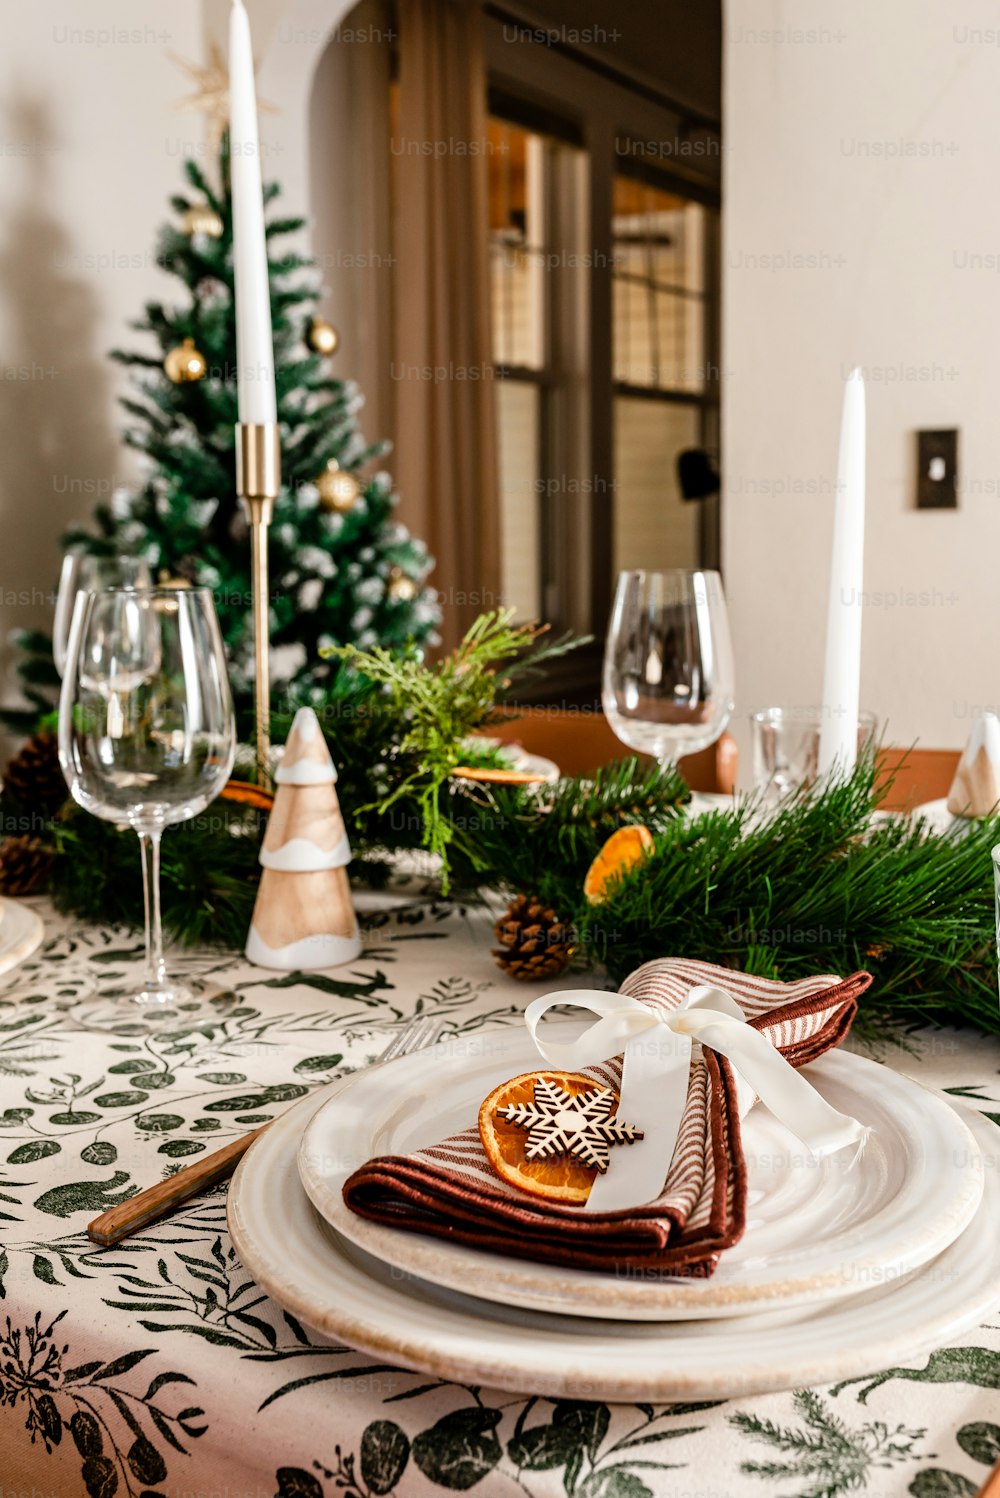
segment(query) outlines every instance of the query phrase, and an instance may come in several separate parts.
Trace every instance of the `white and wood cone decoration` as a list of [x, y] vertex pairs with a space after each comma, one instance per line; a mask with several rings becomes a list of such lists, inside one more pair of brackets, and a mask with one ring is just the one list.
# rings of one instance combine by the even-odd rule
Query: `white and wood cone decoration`
[[361, 953], [361, 941], [346, 870], [352, 855], [336, 790], [336, 772], [314, 709], [303, 706], [296, 715], [276, 776], [276, 793], [260, 855], [262, 873], [245, 954], [256, 965], [288, 971], [324, 969], [354, 960]]
[[947, 800], [947, 809], [953, 816], [967, 819], [988, 816], [1000, 802], [1000, 719], [994, 713], [984, 713], [977, 718], [959, 763]]

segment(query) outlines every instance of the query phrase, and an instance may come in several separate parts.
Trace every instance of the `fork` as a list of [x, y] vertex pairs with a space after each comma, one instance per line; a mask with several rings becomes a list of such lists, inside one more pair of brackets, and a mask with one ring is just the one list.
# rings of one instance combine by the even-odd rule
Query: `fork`
[[[87, 1225], [87, 1237], [101, 1246], [112, 1246], [148, 1224], [160, 1219], [201, 1192], [229, 1178], [254, 1141], [270, 1126], [270, 1121], [202, 1159], [101, 1214]], [[444, 1020], [426, 1016], [417, 1016], [410, 1020], [392, 1039], [373, 1064], [378, 1065], [431, 1046], [439, 1040], [444, 1026]]]

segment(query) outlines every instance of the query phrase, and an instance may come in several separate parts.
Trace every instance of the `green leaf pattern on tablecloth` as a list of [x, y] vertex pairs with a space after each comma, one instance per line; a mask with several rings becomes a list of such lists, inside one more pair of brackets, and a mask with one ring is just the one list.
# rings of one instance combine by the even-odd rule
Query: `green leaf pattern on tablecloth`
[[[158, 1355], [155, 1348], [136, 1349], [102, 1365], [100, 1359], [73, 1366], [71, 1345], [62, 1341], [61, 1323], [69, 1312], [62, 1310], [46, 1324], [38, 1312], [27, 1325], [15, 1326], [8, 1316], [0, 1333], [0, 1405], [20, 1413], [27, 1436], [50, 1456], [64, 1441], [76, 1447], [81, 1482], [88, 1498], [104, 1498], [120, 1491], [130, 1495], [146, 1491], [167, 1477], [170, 1450], [186, 1455], [192, 1442], [206, 1432], [200, 1405], [183, 1402], [195, 1380], [179, 1370], [161, 1370], [146, 1383], [149, 1373], [131, 1376], [140, 1363]], [[169, 1395], [159, 1397], [168, 1385]]]
[[835, 1393], [851, 1385], [863, 1384], [856, 1397], [864, 1405], [873, 1391], [894, 1380], [908, 1381], [926, 1384], [947, 1384], [959, 1382], [991, 1390], [1000, 1390], [1000, 1352], [978, 1346], [963, 1346], [941, 1349], [931, 1354], [923, 1368], [890, 1368], [871, 1378], [847, 1380], [833, 1388]]
[[[225, 1489], [288, 1498], [411, 1498], [467, 1492], [487, 1498], [834, 1498], [867, 1490], [881, 1498], [974, 1494], [1000, 1444], [990, 1405], [1000, 1384], [1000, 1332], [991, 1326], [920, 1361], [821, 1391], [755, 1398], [726, 1405], [622, 1406], [501, 1394], [394, 1369], [315, 1336], [261, 1292], [235, 1255], [225, 1225], [225, 1187], [216, 1189], [112, 1250], [98, 1250], [84, 1235], [88, 1218], [283, 1110], [310, 1091], [371, 1062], [414, 1014], [432, 1013], [455, 1035], [520, 1021], [526, 993], [491, 966], [489, 915], [426, 901], [363, 917], [368, 947], [356, 964], [331, 974], [264, 975], [221, 953], [181, 954], [185, 970], [211, 979], [236, 999], [218, 1019], [174, 1039], [85, 1034], [64, 1012], [96, 982], [128, 986], [140, 955], [131, 933], [81, 928], [47, 914], [49, 941], [0, 994], [0, 1437], [23, 1488], [142, 1498]], [[1000, 1087], [981, 1038], [958, 1059], [957, 1047], [928, 1047], [951, 1070], [926, 1080], [996, 1110]], [[906, 1071], [919, 1065], [919, 1035], [899, 1055]]]
[[834, 1498], [863, 1489], [875, 1472], [915, 1458], [926, 1433], [925, 1429], [907, 1429], [901, 1424], [891, 1427], [882, 1421], [869, 1421], [860, 1425], [850, 1424], [814, 1391], [797, 1391], [792, 1400], [801, 1424], [783, 1427], [767, 1417], [741, 1412], [730, 1417], [730, 1424], [742, 1434], [772, 1449], [772, 1459], [744, 1460], [739, 1468], [743, 1473], [776, 1484], [795, 1483], [796, 1498]]
[[332, 1468], [316, 1460], [310, 1469], [286, 1469], [276, 1474], [279, 1495], [302, 1492], [324, 1498], [328, 1490], [354, 1498], [380, 1498], [403, 1490], [410, 1462], [432, 1486], [446, 1492], [491, 1491], [486, 1481], [510, 1491], [532, 1492], [528, 1474], [557, 1473], [558, 1491], [579, 1498], [656, 1498], [646, 1478], [686, 1465], [662, 1459], [653, 1448], [666, 1441], [700, 1433], [703, 1425], [665, 1426], [663, 1422], [686, 1413], [683, 1406], [641, 1407], [628, 1411], [629, 1423], [612, 1432], [612, 1408], [604, 1404], [529, 1399], [488, 1406], [477, 1389], [467, 1391], [474, 1402], [450, 1411], [410, 1438], [397, 1422], [383, 1419], [371, 1422], [362, 1433], [357, 1454], [338, 1447]]
[[[981, 1482], [947, 1470], [932, 1468], [919, 1473], [908, 1490], [915, 1498], [974, 1498], [980, 1490]], [[957, 1431], [956, 1442], [960, 1449], [974, 1461], [990, 1469], [1000, 1458], [1000, 1426], [987, 1422], [976, 1422], [964, 1426]]]

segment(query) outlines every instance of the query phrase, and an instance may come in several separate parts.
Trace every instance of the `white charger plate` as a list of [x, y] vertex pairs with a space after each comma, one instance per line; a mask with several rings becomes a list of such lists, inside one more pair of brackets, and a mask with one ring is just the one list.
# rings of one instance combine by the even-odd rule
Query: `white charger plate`
[[37, 913], [27, 905], [6, 897], [0, 897], [0, 975], [10, 971], [33, 954], [43, 940], [44, 932], [43, 922]]
[[922, 819], [930, 832], [942, 835], [954, 829], [959, 821], [948, 809], [947, 798], [940, 798], [917, 805], [911, 813], [912, 817]]
[[470, 1384], [557, 1397], [666, 1402], [737, 1397], [864, 1376], [907, 1361], [962, 1334], [995, 1309], [1000, 1290], [996, 1245], [1000, 1229], [1000, 1173], [997, 1128], [972, 1110], [962, 1109], [987, 1175], [983, 1202], [968, 1228], [943, 1254], [904, 1280], [804, 1312], [795, 1319], [771, 1316], [658, 1324], [561, 1317], [485, 1303], [405, 1276], [347, 1244], [314, 1210], [297, 1175], [296, 1153], [304, 1126], [323, 1101], [322, 1095], [303, 1100], [262, 1134], [238, 1168], [227, 1199], [229, 1230], [244, 1266], [270, 1295], [314, 1330], [395, 1365]]
[[898, 1279], [945, 1249], [970, 1222], [983, 1196], [983, 1170], [970, 1132], [951, 1107], [911, 1080], [853, 1054], [835, 1051], [806, 1068], [809, 1079], [834, 1107], [873, 1127], [874, 1133], [861, 1159], [853, 1164], [849, 1152], [817, 1162], [763, 1106], [754, 1108], [743, 1123], [744, 1154], [748, 1165], [748, 1224], [741, 1242], [725, 1254], [711, 1279], [663, 1279], [649, 1271], [607, 1274], [515, 1259], [368, 1221], [351, 1212], [342, 1201], [342, 1185], [350, 1173], [375, 1155], [404, 1154], [459, 1132], [475, 1121], [481, 1101], [500, 1081], [540, 1066], [537, 1052], [525, 1028], [482, 1030], [336, 1082], [303, 1135], [297, 1159], [302, 1184], [318, 1212], [348, 1241], [396, 1270], [460, 1292], [472, 1285], [483, 1299], [564, 1314], [636, 1320], [667, 1320], [744, 1315], [780, 1308], [785, 1310], [848, 1296], [891, 1278]]

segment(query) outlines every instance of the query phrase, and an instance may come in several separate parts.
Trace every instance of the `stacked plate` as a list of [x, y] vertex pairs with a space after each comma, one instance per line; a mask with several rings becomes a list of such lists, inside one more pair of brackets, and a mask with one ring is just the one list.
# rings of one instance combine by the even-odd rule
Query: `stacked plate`
[[552, 759], [528, 752], [517, 743], [507, 743], [495, 737], [478, 734], [471, 736], [464, 741], [474, 753], [486, 750], [494, 750], [507, 768], [515, 771], [537, 775], [546, 783], [554, 783], [559, 779], [560, 773], [559, 767]]
[[41, 918], [30, 906], [15, 900], [0, 896], [0, 975], [6, 974], [32, 955], [43, 940], [44, 930]]
[[995, 1246], [1000, 1229], [1000, 1173], [995, 1126], [971, 1110], [957, 1109], [903, 1076], [849, 1053], [833, 1052], [808, 1068], [809, 1079], [833, 1105], [875, 1130], [863, 1157], [849, 1170], [837, 1158], [817, 1163], [761, 1105], [743, 1123], [749, 1182], [747, 1231], [709, 1280], [695, 1282], [633, 1273], [600, 1274], [518, 1261], [364, 1221], [345, 1209], [340, 1190], [348, 1174], [374, 1155], [407, 1153], [469, 1127], [484, 1096], [497, 1084], [538, 1064], [526, 1030], [483, 1031], [351, 1076], [296, 1106], [264, 1134], [241, 1164], [229, 1195], [229, 1228], [245, 1266], [271, 1295], [313, 1329], [397, 1365], [469, 1383], [569, 1397], [654, 1401], [722, 1398], [861, 1376], [912, 1358], [957, 1336], [994, 1309], [1000, 1288]]

